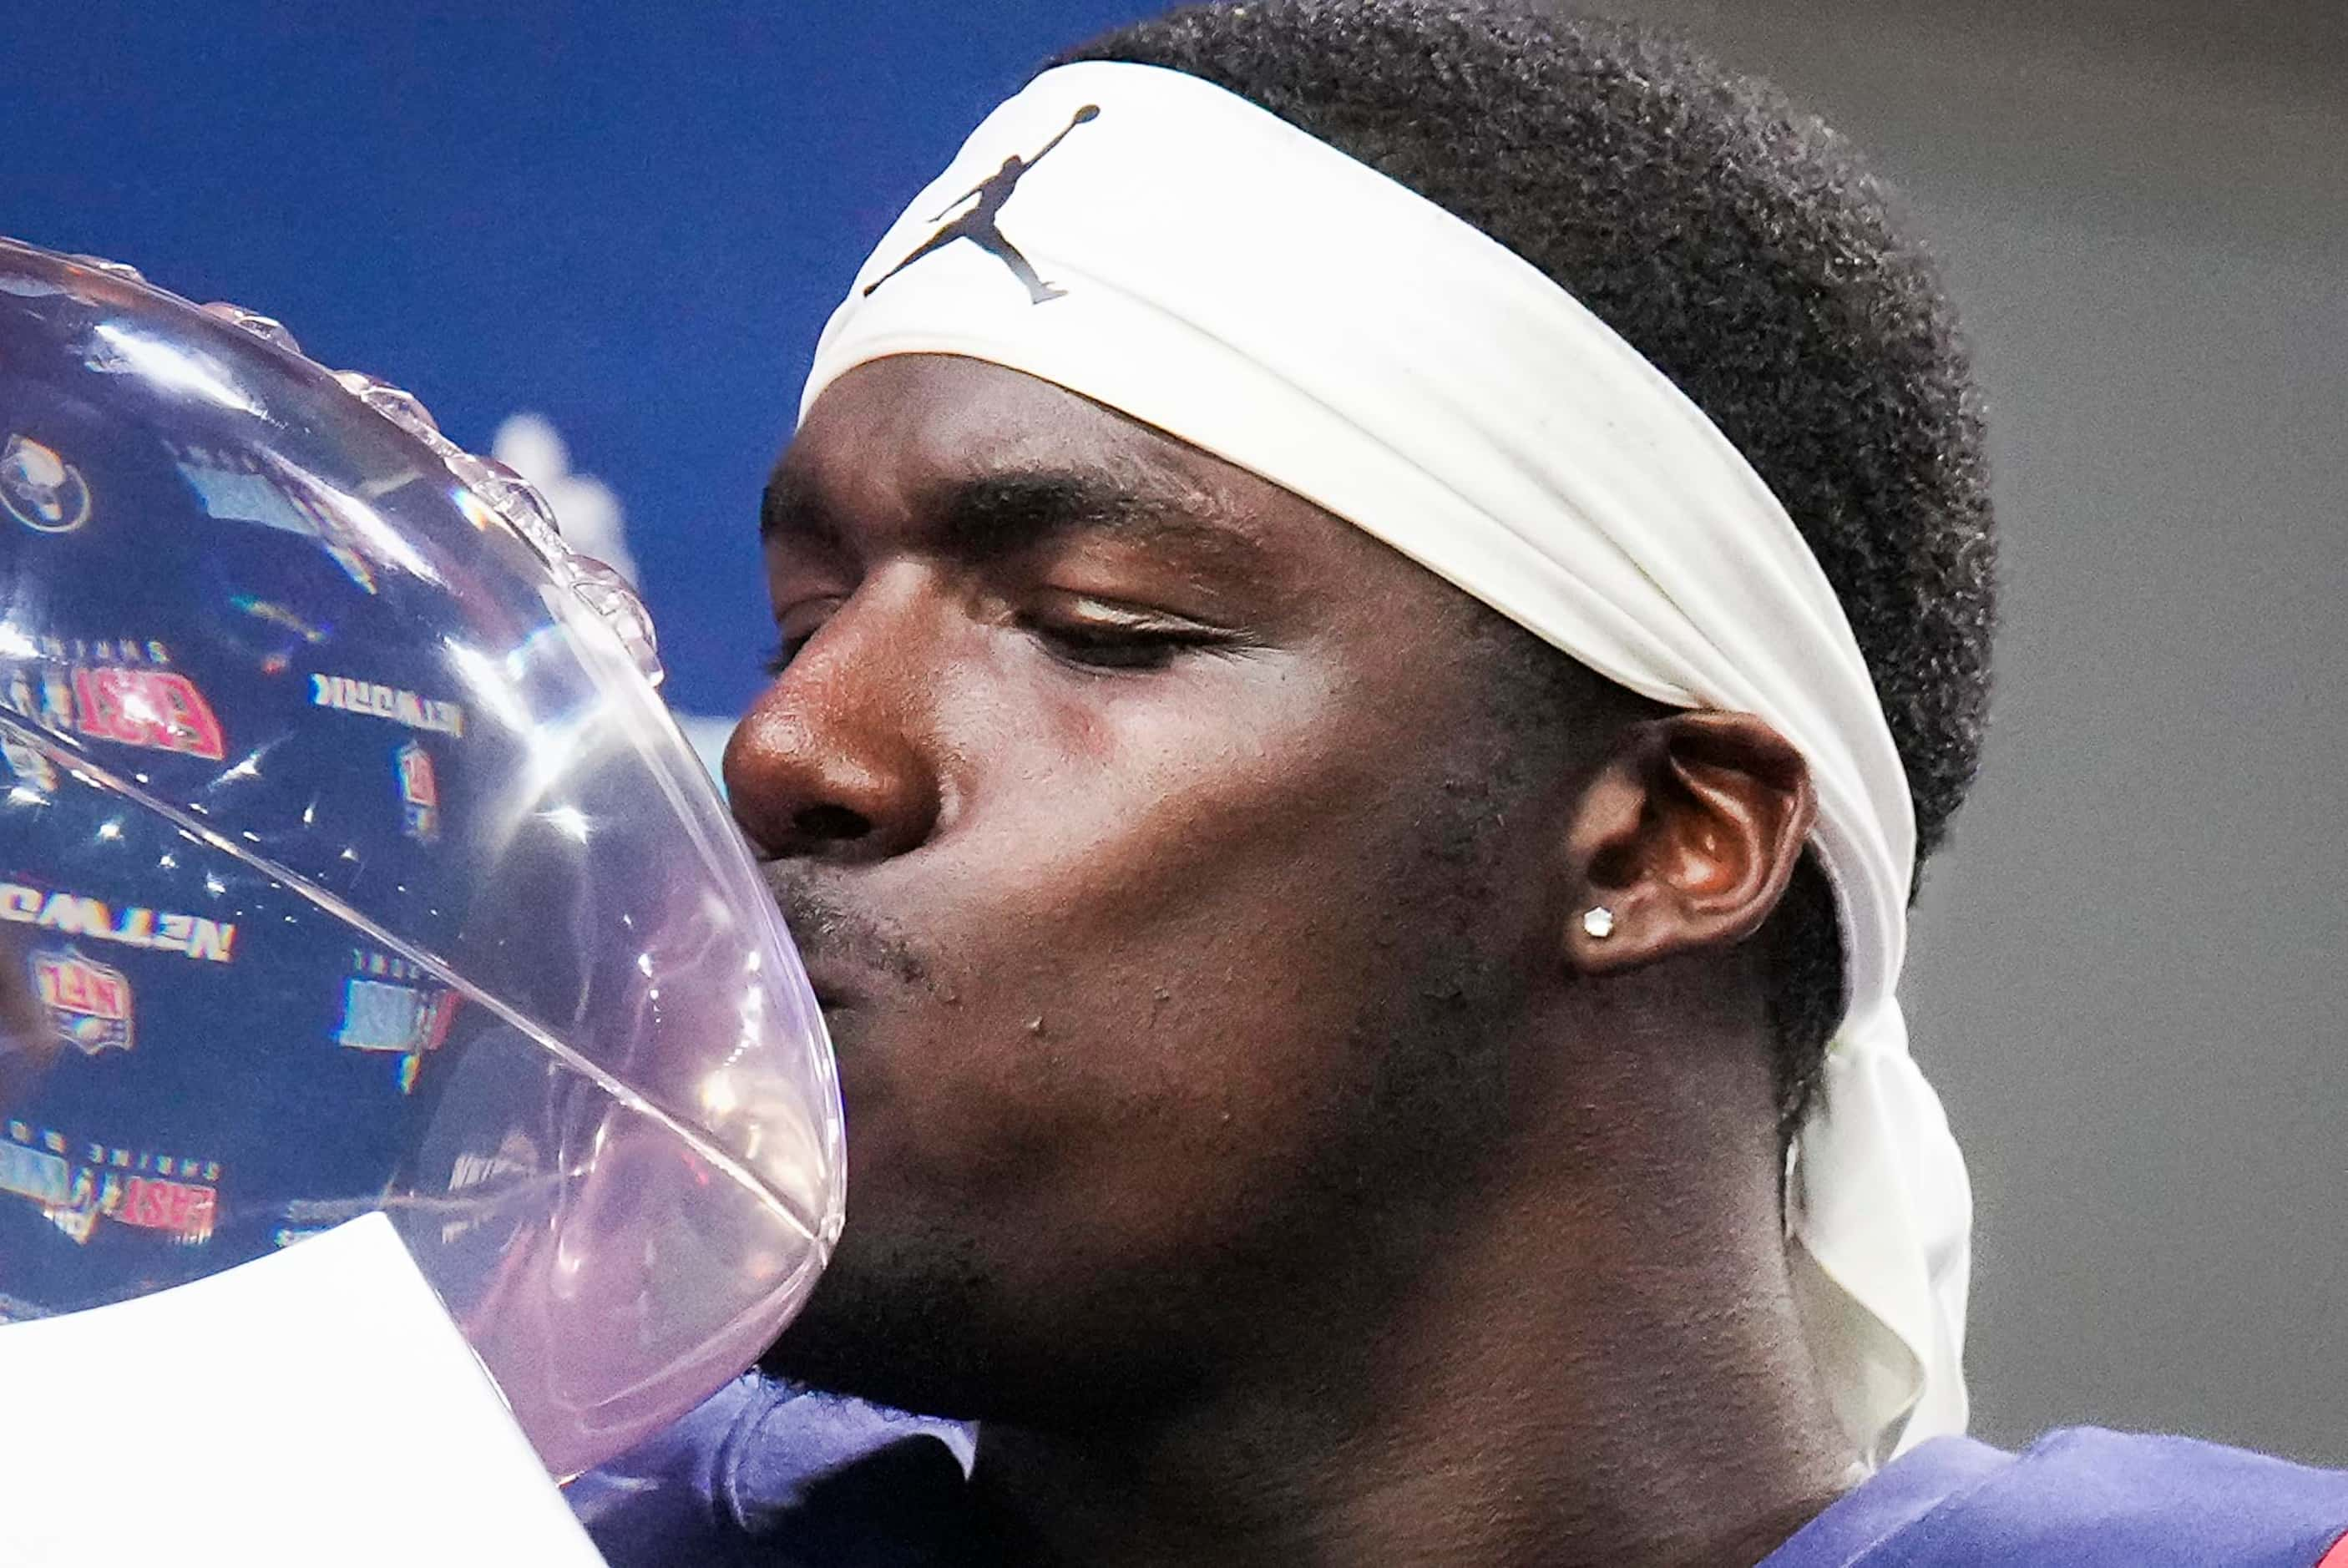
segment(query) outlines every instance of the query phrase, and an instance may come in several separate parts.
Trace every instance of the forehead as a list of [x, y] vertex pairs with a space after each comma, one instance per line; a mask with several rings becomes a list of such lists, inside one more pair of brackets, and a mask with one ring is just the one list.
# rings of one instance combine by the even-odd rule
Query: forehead
[[975, 490], [1056, 490], [1066, 509], [1093, 522], [1185, 523], [1194, 535], [1210, 530], [1237, 546], [1384, 550], [1315, 505], [1268, 481], [1078, 395], [1015, 370], [961, 357], [918, 354], [875, 360], [840, 376], [817, 400], [772, 477], [762, 521], [769, 538], [852, 527], [860, 532], [905, 527], [951, 510], [949, 502]]

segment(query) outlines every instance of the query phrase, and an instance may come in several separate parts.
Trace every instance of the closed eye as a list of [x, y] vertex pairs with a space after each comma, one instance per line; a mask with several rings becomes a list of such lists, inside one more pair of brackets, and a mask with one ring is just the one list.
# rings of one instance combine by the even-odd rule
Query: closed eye
[[1044, 605], [1021, 611], [1014, 622], [1063, 663], [1093, 671], [1151, 671], [1167, 667], [1189, 653], [1243, 646], [1245, 638], [1235, 633], [1171, 613], [1131, 607], [1082, 594], [1055, 593]]
[[1056, 656], [1069, 664], [1101, 670], [1153, 670], [1166, 667], [1186, 653], [1223, 645], [1224, 640], [1210, 633], [1116, 627], [1081, 624], [1053, 624], [1030, 619], [1024, 627]]
[[[1183, 617], [1135, 610], [1088, 598], [1064, 599], [1049, 608], [1023, 610], [1012, 616], [1012, 624], [1034, 638], [1060, 663], [1086, 670], [1145, 672], [1163, 669], [1191, 652], [1237, 649], [1249, 645], [1244, 635]], [[768, 678], [778, 678], [823, 627], [840, 601], [828, 599], [794, 606], [780, 618], [784, 634], [763, 663]]]
[[776, 621], [780, 635], [778, 645], [763, 663], [768, 678], [778, 678], [845, 601], [837, 594], [821, 596], [795, 603], [778, 613]]

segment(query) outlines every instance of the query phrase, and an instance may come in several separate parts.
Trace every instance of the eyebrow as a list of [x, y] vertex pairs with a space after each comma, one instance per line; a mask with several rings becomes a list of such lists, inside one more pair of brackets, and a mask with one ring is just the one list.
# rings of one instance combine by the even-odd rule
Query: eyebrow
[[[981, 474], [955, 481], [925, 499], [926, 528], [937, 549], [965, 559], [984, 560], [1012, 555], [1075, 533], [1107, 534], [1141, 546], [1251, 562], [1261, 559], [1262, 548], [1247, 532], [1227, 521], [1216, 498], [1170, 477], [1138, 466], [1128, 470], [1072, 468], [1028, 469]], [[761, 543], [789, 536], [808, 537], [837, 547], [847, 544], [849, 531], [806, 476], [787, 469], [778, 472], [763, 497], [760, 524]]]

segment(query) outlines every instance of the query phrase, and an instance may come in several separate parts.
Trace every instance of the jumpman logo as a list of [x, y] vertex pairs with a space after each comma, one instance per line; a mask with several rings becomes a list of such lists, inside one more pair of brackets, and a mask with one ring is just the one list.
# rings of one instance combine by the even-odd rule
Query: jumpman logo
[[1063, 296], [1066, 292], [1042, 279], [1032, 265], [1002, 232], [996, 220], [1022, 178], [1080, 126], [1099, 117], [1099, 107], [1088, 105], [1078, 109], [1068, 126], [1031, 158], [1009, 156], [994, 174], [962, 195], [931, 221], [942, 222], [963, 202], [976, 199], [973, 206], [948, 222], [891, 270], [861, 291], [866, 296], [917, 262], [963, 239], [1000, 260], [1029, 291], [1032, 304], [1039, 304]]

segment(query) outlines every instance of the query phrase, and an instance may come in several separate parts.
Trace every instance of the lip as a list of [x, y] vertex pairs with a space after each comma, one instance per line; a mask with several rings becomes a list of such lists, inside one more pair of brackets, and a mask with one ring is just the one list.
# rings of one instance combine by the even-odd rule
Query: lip
[[818, 961], [806, 964], [806, 972], [810, 988], [819, 1007], [828, 1015], [857, 1006], [866, 999], [868, 986], [862, 983], [867, 977], [849, 966], [835, 962]]

